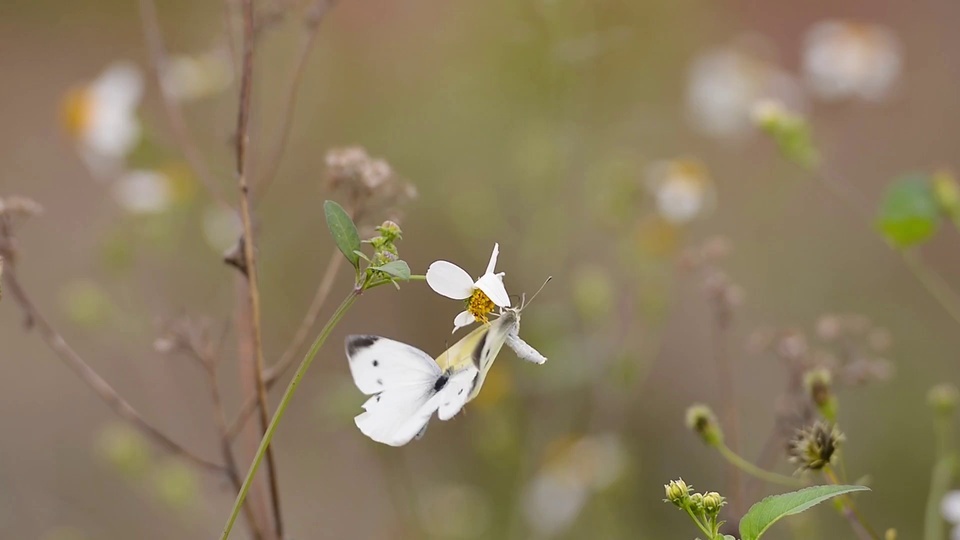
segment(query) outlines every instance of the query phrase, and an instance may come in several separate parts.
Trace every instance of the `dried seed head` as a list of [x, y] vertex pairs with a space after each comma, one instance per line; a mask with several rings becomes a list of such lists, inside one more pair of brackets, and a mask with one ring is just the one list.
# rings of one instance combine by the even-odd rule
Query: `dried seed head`
[[788, 453], [790, 461], [798, 465], [801, 470], [819, 470], [830, 464], [840, 444], [844, 438], [843, 434], [833, 425], [818, 421], [811, 426], [798, 430], [789, 444]]

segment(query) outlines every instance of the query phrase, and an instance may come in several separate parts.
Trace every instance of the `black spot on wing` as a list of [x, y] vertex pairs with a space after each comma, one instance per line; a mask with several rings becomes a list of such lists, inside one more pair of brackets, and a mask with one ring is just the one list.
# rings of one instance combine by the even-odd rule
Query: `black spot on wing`
[[489, 332], [485, 332], [477, 344], [471, 355], [472, 360], [477, 369], [481, 369], [481, 362], [483, 354], [487, 339], [489, 335]]
[[379, 364], [378, 360], [374, 359], [372, 362], [373, 367], [377, 367]]
[[383, 386], [383, 382], [381, 378], [380, 380], [379, 377], [376, 381], [377, 384], [381, 386]]
[[346, 338], [346, 342], [345, 346], [348, 357], [352, 357], [359, 350], [370, 347], [380, 339], [378, 336], [368, 335], [351, 335]]
[[446, 374], [442, 374], [436, 381], [433, 388], [434, 392], [438, 392], [444, 388], [448, 381], [450, 377]]

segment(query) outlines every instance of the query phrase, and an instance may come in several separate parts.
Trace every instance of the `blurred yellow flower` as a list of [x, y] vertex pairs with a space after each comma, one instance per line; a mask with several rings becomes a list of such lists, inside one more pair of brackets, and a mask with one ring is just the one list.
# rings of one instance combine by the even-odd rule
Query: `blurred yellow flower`
[[817, 96], [825, 100], [838, 100], [856, 98], [877, 102], [887, 97], [899, 77], [902, 65], [902, 55], [900, 43], [895, 34], [884, 26], [836, 20], [826, 20], [813, 25], [807, 33], [803, 54], [803, 69], [808, 85]]

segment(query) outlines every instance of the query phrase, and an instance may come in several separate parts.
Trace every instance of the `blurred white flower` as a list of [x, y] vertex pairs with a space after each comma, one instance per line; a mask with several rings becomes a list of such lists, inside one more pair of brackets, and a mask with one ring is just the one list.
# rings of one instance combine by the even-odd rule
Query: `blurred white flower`
[[614, 434], [583, 437], [573, 442], [544, 464], [538, 474], [527, 488], [524, 498], [524, 514], [533, 529], [543, 536], [555, 535], [567, 529], [575, 520], [586, 503], [593, 494], [610, 486], [624, 473], [627, 461], [626, 453], [618, 436]]
[[804, 108], [803, 94], [799, 84], [794, 77], [749, 48], [742, 45], [734, 45], [703, 53], [694, 60], [689, 68], [686, 101], [689, 118], [696, 130], [708, 135], [721, 138], [736, 138], [749, 133], [751, 128], [750, 111], [756, 101], [764, 99], [776, 99], [792, 109], [800, 110]]
[[202, 218], [202, 233], [209, 246], [219, 254], [235, 246], [243, 231], [242, 221], [237, 213], [231, 209], [218, 205], [207, 208], [204, 212]]
[[824, 100], [838, 100], [850, 98], [859, 98], [878, 102], [887, 96], [898, 78], [902, 67], [902, 53], [899, 41], [892, 31], [882, 26], [869, 24], [860, 24], [836, 20], [826, 20], [818, 23], [811, 27], [806, 36], [803, 54], [803, 69], [808, 84], [814, 93]]
[[112, 190], [114, 198], [123, 209], [133, 214], [150, 214], [163, 212], [170, 206], [174, 198], [174, 191], [170, 178], [166, 175], [157, 171], [145, 170], [133, 170], [125, 173], [113, 186]]
[[218, 94], [228, 89], [233, 81], [233, 72], [229, 52], [223, 49], [217, 48], [198, 55], [181, 55], [171, 57], [162, 71], [161, 82], [166, 92], [175, 99], [182, 101], [191, 101], [201, 99]]
[[941, 513], [944, 519], [953, 525], [953, 528], [950, 536], [951, 540], [960, 540], [960, 491], [951, 491], [945, 495], [941, 502]]
[[455, 264], [442, 260], [436, 261], [429, 266], [425, 276], [428, 284], [435, 292], [452, 299], [467, 301], [467, 309], [456, 316], [454, 321], [455, 331], [476, 321], [487, 322], [487, 315], [497, 307], [510, 307], [511, 303], [503, 282], [504, 272], [494, 273], [499, 253], [499, 244], [495, 245], [485, 273], [475, 281], [471, 278], [470, 274]]
[[678, 159], [654, 163], [649, 166], [646, 173], [646, 187], [654, 197], [658, 212], [664, 220], [674, 225], [682, 225], [688, 223], [705, 213], [714, 204], [715, 194], [713, 184], [705, 168], [698, 161], [687, 159]]
[[135, 113], [142, 97], [144, 88], [143, 75], [139, 67], [130, 62], [119, 61], [109, 65], [98, 78], [87, 84], [73, 89], [66, 95], [63, 105], [64, 121], [67, 132], [79, 143], [81, 155], [96, 175], [104, 175], [118, 168], [127, 154], [135, 147], [140, 138], [141, 128]]

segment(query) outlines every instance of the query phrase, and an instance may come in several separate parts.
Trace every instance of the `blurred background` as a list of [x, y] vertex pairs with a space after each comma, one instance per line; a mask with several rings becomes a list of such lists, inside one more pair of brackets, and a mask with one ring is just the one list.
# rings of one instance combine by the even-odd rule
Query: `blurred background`
[[[693, 538], [690, 522], [662, 500], [664, 483], [680, 476], [698, 488], [731, 494], [722, 458], [684, 427], [684, 410], [695, 401], [709, 404], [724, 418], [717, 353], [724, 350], [736, 388], [742, 455], [788, 475], [793, 469], [775, 438], [775, 410], [791, 380], [788, 356], [834, 368], [849, 481], [868, 475], [873, 492], [857, 499], [876, 528], [896, 527], [906, 539], [919, 535], [934, 453], [932, 422], [925, 395], [934, 383], [959, 379], [957, 323], [922, 289], [872, 226], [782, 155], [750, 122], [755, 102], [769, 98], [808, 118], [824, 164], [873, 213], [890, 181], [904, 173], [956, 168], [959, 134], [960, 4], [946, 0], [828, 2], [504, 0], [482, 2], [343, 0], [326, 14], [305, 66], [285, 152], [272, 184], [257, 203], [265, 356], [270, 364], [285, 351], [306, 311], [333, 249], [320, 208], [324, 199], [347, 200], [343, 188], [331, 188], [328, 151], [354, 145], [391, 165], [390, 180], [415, 186], [417, 198], [374, 207], [359, 220], [368, 227], [396, 215], [404, 230], [400, 253], [417, 274], [444, 258], [479, 276], [496, 241], [508, 292], [532, 294], [549, 274], [555, 277], [523, 317], [522, 337], [551, 360], [538, 367], [504, 349], [479, 398], [452, 422], [434, 421], [425, 438], [398, 449], [372, 443], [352, 423], [364, 398], [353, 385], [340, 343], [346, 333], [384, 334], [438, 355], [453, 339], [448, 332], [459, 306], [417, 283], [371, 291], [348, 313], [310, 371], [274, 439], [288, 538]], [[243, 400], [235, 321], [238, 283], [220, 255], [237, 237], [237, 219], [214, 202], [179, 149], [154, 78], [136, 1], [0, 2], [0, 197], [22, 195], [42, 204], [43, 214], [19, 225], [19, 280], [65, 339], [153, 424], [204, 458], [219, 460], [219, 440], [206, 374], [189, 358], [163, 346], [172, 320], [206, 318], [222, 349], [221, 388], [230, 419]], [[44, 540], [210, 538], [219, 532], [234, 499], [230, 485], [165, 454], [126, 426], [23, 323], [22, 313], [8, 293], [0, 309], [0, 535]], [[235, 204], [232, 143], [238, 92], [230, 48], [239, 44], [239, 12], [234, 2], [158, 1], [159, 21], [170, 57], [163, 84], [180, 109], [217, 189]], [[308, 27], [311, 2], [262, 1], [255, 63], [250, 165], [256, 177], [268, 176]], [[772, 530], [770, 538], [851, 538], [848, 525], [827, 505]], [[923, 260], [956, 285], [958, 232], [947, 225], [922, 249]], [[319, 319], [324, 321], [353, 284], [341, 271]], [[241, 437], [236, 447], [244, 472], [257, 441]], [[749, 502], [782, 489], [752, 486]], [[275, 404], [290, 374], [270, 393]], [[248, 538], [241, 519], [233, 537]]]

